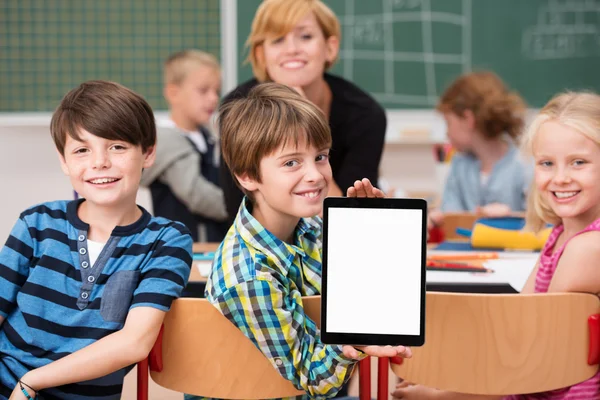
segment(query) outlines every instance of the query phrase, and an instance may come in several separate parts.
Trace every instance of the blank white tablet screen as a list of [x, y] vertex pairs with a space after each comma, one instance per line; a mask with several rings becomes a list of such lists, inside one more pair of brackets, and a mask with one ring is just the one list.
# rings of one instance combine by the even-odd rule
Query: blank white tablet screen
[[341, 208], [330, 207], [328, 211], [327, 256], [327, 301], [326, 326], [328, 332], [403, 335], [420, 335], [420, 331], [422, 232], [422, 210], [365, 208]]

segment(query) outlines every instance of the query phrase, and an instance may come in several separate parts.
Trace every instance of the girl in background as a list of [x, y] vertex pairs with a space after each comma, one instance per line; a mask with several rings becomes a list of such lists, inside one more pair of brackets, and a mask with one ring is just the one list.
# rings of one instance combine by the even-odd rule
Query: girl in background
[[531, 167], [521, 159], [517, 147], [524, 123], [525, 104], [518, 94], [510, 92], [498, 76], [491, 72], [476, 72], [461, 76], [447, 89], [440, 99], [437, 110], [442, 113], [447, 125], [447, 135], [452, 146], [457, 152], [452, 159], [450, 169], [442, 198], [441, 209], [432, 211], [431, 218], [435, 224], [441, 224], [444, 212], [478, 212], [488, 216], [506, 216], [512, 212], [525, 211], [526, 195], [531, 175]]

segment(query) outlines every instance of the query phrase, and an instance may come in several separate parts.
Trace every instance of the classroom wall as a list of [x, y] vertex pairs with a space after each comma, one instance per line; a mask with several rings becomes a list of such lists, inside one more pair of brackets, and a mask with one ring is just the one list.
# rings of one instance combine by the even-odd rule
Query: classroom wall
[[[73, 192], [67, 177], [63, 175], [49, 131], [50, 113], [28, 113], [26, 114], [0, 114], [0, 168], [3, 188], [3, 197], [0, 209], [0, 242], [4, 243], [20, 212], [31, 205], [52, 200], [73, 198]], [[410, 192], [434, 192], [440, 189], [431, 147], [433, 143], [445, 140], [443, 120], [431, 110], [414, 111], [393, 111], [388, 113], [388, 127], [386, 137], [387, 142], [381, 165], [381, 172], [391, 186]], [[138, 203], [151, 211], [151, 204], [148, 191], [142, 188], [138, 197]], [[157, 112], [159, 123], [167, 117], [165, 112]]]

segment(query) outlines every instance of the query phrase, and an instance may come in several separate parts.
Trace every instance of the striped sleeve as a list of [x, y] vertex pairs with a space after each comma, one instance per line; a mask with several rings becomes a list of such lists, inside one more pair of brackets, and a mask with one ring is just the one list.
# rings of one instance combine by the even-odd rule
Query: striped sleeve
[[0, 316], [6, 318], [16, 304], [16, 297], [29, 275], [29, 271], [33, 256], [33, 240], [30, 235], [28, 228], [24, 220], [20, 218], [13, 228], [4, 246], [0, 251]]
[[193, 242], [189, 232], [182, 233], [181, 231], [171, 227], [162, 237], [149, 261], [141, 270], [141, 279], [133, 297], [131, 308], [143, 306], [151, 307], [166, 311], [170, 310], [171, 302], [180, 296], [188, 281], [192, 262], [192, 246]]
[[284, 378], [292, 382], [296, 388], [306, 391], [311, 398], [325, 398], [334, 396], [350, 376], [356, 361], [345, 357], [340, 346], [330, 346], [322, 343], [315, 323], [305, 315], [300, 296], [286, 296], [281, 287], [277, 287], [275, 282], [266, 280], [256, 279], [231, 287], [216, 299], [215, 306], [247, 336], [261, 351]]

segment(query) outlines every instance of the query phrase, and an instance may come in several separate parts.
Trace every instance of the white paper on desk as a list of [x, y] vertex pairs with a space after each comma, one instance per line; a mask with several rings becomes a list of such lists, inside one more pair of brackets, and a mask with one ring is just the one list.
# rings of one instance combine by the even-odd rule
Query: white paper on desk
[[485, 267], [494, 270], [494, 274], [499, 275], [518, 292], [521, 292], [527, 280], [534, 268], [538, 258], [538, 254], [524, 258], [503, 258], [491, 260], [484, 263]]
[[520, 258], [513, 258], [512, 255], [507, 258], [502, 258], [490, 260], [484, 263], [484, 266], [493, 270], [493, 273], [479, 273], [457, 272], [435, 271], [427, 271], [427, 283], [460, 283], [469, 284], [473, 283], [488, 284], [508, 284], [518, 292], [522, 290], [531, 272], [534, 268], [539, 255], [536, 253], [521, 253]]
[[198, 269], [200, 273], [200, 275], [204, 277], [208, 277], [210, 274], [212, 266], [212, 261], [194, 261], [194, 263]]

